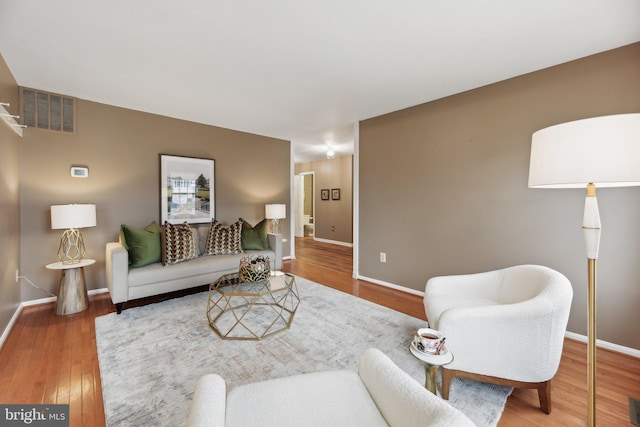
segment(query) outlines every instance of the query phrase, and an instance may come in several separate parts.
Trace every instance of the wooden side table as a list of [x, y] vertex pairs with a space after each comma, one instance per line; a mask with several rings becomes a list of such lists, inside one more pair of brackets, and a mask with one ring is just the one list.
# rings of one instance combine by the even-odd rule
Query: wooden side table
[[46, 265], [46, 269], [57, 270], [61, 270], [61, 279], [57, 298], [56, 315], [65, 315], [77, 313], [87, 309], [89, 305], [89, 302], [84, 271], [84, 267], [92, 265], [96, 262], [94, 259], [82, 259], [79, 263], [71, 264], [64, 264], [60, 262], [53, 263]]

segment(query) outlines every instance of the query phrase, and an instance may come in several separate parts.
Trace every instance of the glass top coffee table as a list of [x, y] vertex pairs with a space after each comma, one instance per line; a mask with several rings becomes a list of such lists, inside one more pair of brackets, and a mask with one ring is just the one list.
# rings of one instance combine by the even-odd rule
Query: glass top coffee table
[[300, 301], [297, 287], [294, 276], [287, 273], [276, 271], [266, 280], [249, 283], [241, 281], [238, 272], [221, 276], [218, 280], [210, 285], [207, 308], [206, 312], [210, 327], [223, 339], [248, 340], [260, 340], [289, 328], [291, 324]]

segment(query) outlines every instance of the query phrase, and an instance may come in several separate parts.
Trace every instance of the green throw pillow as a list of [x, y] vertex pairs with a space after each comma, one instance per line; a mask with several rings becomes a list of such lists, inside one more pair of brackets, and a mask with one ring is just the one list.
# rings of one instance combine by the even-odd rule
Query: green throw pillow
[[156, 262], [160, 262], [162, 258], [161, 249], [161, 242], [160, 233], [161, 229], [155, 220], [144, 229], [135, 228], [124, 224], [121, 225], [121, 231], [124, 238], [123, 243], [129, 254], [129, 264], [130, 268], [141, 267]]
[[242, 221], [241, 241], [243, 250], [268, 250], [269, 248], [267, 235], [268, 219], [264, 219], [253, 227], [247, 221], [243, 220]]

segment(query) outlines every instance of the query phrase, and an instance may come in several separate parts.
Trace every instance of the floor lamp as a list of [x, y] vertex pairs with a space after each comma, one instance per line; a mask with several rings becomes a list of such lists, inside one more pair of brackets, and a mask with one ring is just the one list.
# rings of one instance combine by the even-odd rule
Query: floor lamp
[[529, 177], [529, 188], [586, 188], [586, 195], [583, 225], [588, 267], [588, 426], [595, 426], [596, 350], [596, 261], [598, 254], [601, 225], [596, 196], [596, 187], [640, 186], [640, 115], [635, 113], [591, 118], [555, 125], [535, 132], [532, 137]]

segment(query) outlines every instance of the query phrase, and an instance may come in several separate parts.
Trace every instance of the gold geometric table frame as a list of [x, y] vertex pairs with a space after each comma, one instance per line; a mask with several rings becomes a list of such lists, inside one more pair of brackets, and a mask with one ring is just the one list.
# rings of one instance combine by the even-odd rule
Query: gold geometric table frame
[[[210, 326], [222, 339], [237, 340], [260, 340], [289, 328], [291, 324], [300, 301], [295, 277], [287, 273], [275, 272], [266, 280], [252, 283], [242, 282], [239, 278], [238, 273], [224, 275], [210, 285], [207, 309], [207, 316]], [[256, 322], [253, 318], [257, 315], [261, 317], [261, 322]]]

